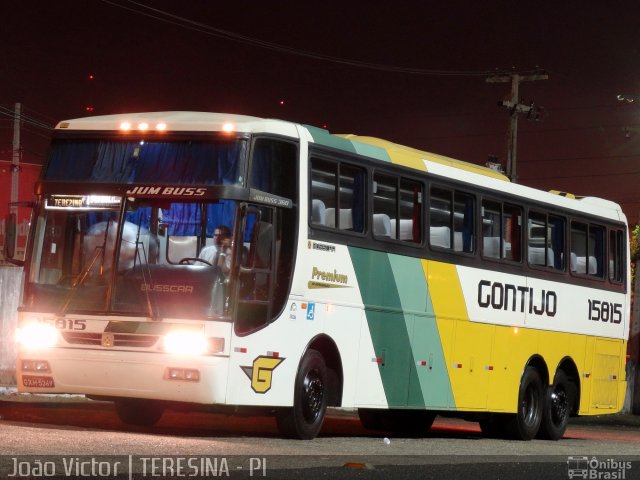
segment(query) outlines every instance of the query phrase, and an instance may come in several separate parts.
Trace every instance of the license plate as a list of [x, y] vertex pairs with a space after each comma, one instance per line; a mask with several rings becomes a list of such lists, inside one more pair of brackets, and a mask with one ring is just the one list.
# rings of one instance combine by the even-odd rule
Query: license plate
[[52, 377], [23, 375], [22, 380], [23, 386], [31, 388], [52, 388], [55, 386], [54, 381]]

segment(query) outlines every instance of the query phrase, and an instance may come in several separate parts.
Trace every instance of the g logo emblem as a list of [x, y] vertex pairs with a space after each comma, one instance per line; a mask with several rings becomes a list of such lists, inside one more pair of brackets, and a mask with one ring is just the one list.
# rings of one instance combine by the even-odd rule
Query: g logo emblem
[[252, 366], [241, 366], [242, 369], [247, 376], [251, 381], [251, 388], [257, 393], [263, 394], [271, 390], [273, 371], [285, 358], [279, 358], [263, 356], [260, 356], [255, 358]]

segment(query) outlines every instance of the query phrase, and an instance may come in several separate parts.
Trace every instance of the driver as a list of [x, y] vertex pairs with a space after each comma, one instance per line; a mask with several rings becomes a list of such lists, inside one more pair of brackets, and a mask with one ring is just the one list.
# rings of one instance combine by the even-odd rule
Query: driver
[[231, 230], [225, 225], [219, 225], [214, 229], [213, 240], [213, 245], [207, 246], [201, 250], [198, 258], [206, 261], [215, 266], [219, 267], [225, 275], [230, 271], [231, 261]]

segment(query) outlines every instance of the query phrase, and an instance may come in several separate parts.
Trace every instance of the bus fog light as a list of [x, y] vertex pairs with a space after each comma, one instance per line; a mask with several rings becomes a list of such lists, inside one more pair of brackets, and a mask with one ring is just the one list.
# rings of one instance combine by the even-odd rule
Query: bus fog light
[[164, 348], [167, 353], [182, 355], [203, 355], [207, 350], [207, 341], [203, 334], [199, 332], [187, 331], [174, 331], [167, 334], [164, 339]]
[[169, 380], [174, 380], [187, 381], [198, 382], [200, 379], [200, 374], [198, 370], [192, 369], [179, 368], [169, 367], [166, 372], [165, 378]]
[[32, 360], [26, 359], [21, 361], [22, 371], [26, 372], [52, 373], [50, 367], [47, 361], [43, 360]]

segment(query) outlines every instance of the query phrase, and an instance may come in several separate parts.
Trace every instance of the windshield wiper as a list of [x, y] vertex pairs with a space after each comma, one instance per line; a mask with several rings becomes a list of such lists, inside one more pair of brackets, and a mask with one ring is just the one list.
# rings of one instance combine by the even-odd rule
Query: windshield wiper
[[147, 254], [143, 244], [140, 240], [141, 222], [141, 218], [138, 223], [135, 244], [135, 249], [133, 269], [135, 270], [137, 261], [139, 261], [140, 270], [142, 275], [142, 281], [148, 287], [144, 289], [145, 293], [147, 310], [149, 317], [155, 321], [160, 320], [155, 307], [156, 301], [156, 293], [150, 294], [151, 286], [153, 281], [150, 267], [149, 266]]
[[71, 283], [71, 288], [65, 299], [60, 311], [60, 315], [64, 315], [69, 307], [75, 296], [75, 292], [79, 286], [83, 285], [90, 273], [99, 257], [102, 256], [102, 261], [100, 265], [100, 277], [104, 276], [104, 267], [106, 255], [106, 245], [108, 238], [109, 229], [111, 224], [111, 220], [108, 220], [106, 226], [102, 245], [96, 246], [92, 255], [89, 261], [85, 267], [76, 277]]

